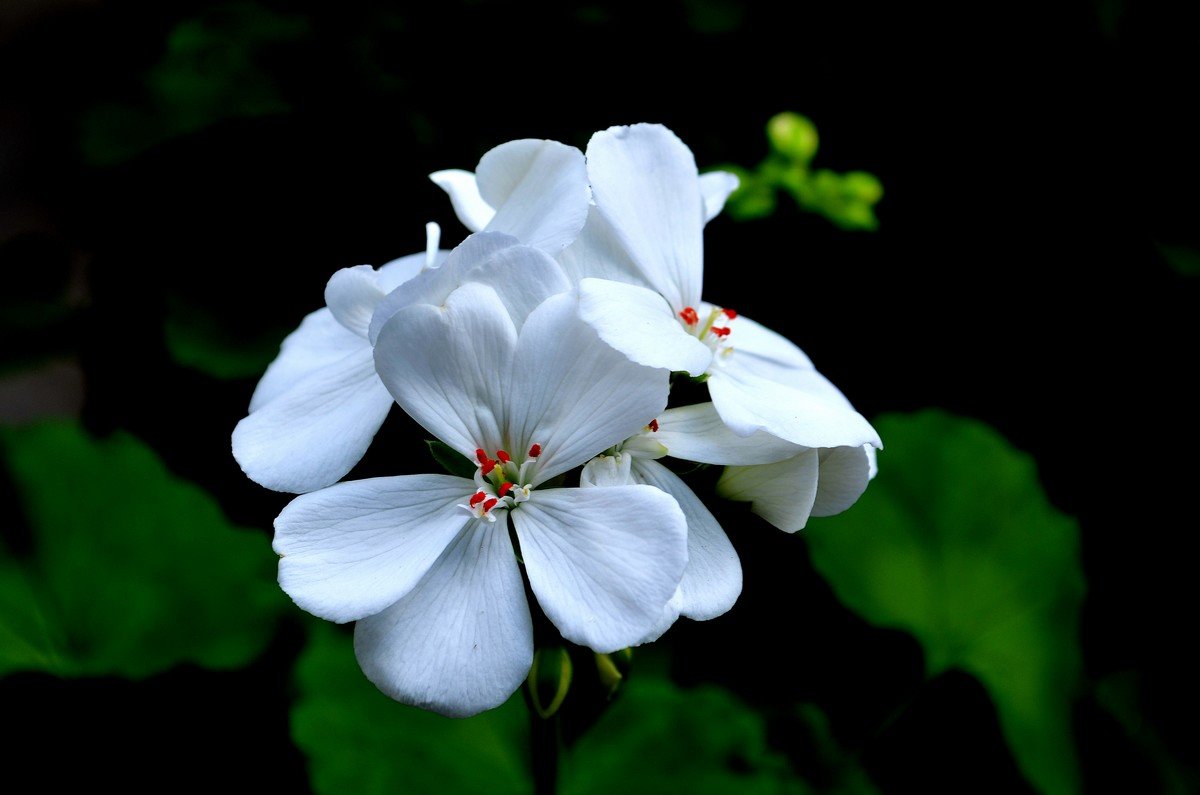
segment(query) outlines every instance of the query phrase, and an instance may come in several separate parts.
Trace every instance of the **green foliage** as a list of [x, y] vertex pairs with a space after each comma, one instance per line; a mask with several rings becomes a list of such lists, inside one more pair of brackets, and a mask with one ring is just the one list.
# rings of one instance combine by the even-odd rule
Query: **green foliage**
[[826, 577], [842, 601], [871, 622], [912, 632], [925, 648], [929, 676], [957, 667], [972, 673], [984, 684], [996, 705], [1002, 728], [1023, 771], [1040, 790], [1055, 793], [1078, 791], [1079, 778], [1071, 728], [1071, 710], [1080, 675], [1078, 616], [1084, 593], [1077, 525], [1050, 505], [1040, 487], [1034, 462], [982, 423], [928, 410], [916, 415], [886, 415], [876, 424], [888, 448], [881, 456], [880, 473], [863, 498], [847, 513], [809, 525], [808, 537], [815, 566]]
[[285, 602], [274, 580], [274, 558], [265, 537], [230, 526], [212, 499], [192, 484], [172, 476], [146, 446], [125, 433], [97, 441], [69, 421], [0, 431], [0, 445], [33, 534], [31, 558], [18, 560], [0, 547], [0, 674], [20, 670], [39, 670], [63, 676], [121, 675], [142, 678], [186, 661], [223, 669], [244, 665], [259, 653], [271, 637], [278, 608]]
[[727, 211], [736, 219], [748, 219], [768, 216], [776, 210], [778, 191], [787, 192], [803, 210], [820, 214], [841, 228], [849, 230], [875, 230], [878, 224], [873, 207], [883, 196], [882, 186], [877, 178], [867, 172], [853, 171], [841, 174], [825, 169], [811, 169], [811, 162], [818, 150], [819, 138], [815, 125], [806, 117], [793, 113], [781, 113], [769, 120], [766, 131], [771, 154], [753, 171], [734, 166], [721, 166], [739, 177], [740, 185], [727, 202]]
[[477, 467], [474, 463], [440, 440], [425, 440], [430, 453], [434, 459], [447, 473], [469, 479], [473, 478]]
[[228, 119], [283, 112], [290, 108], [271, 75], [270, 58], [273, 47], [299, 40], [308, 33], [308, 22], [304, 18], [284, 15], [252, 3], [233, 3], [205, 10], [202, 15], [182, 21], [169, 33], [161, 60], [147, 72], [136, 102], [103, 102], [92, 109], [83, 119], [82, 146], [86, 159], [97, 166], [118, 163], [164, 141]]
[[295, 673], [299, 697], [293, 709], [291, 723], [294, 742], [308, 755], [312, 788], [318, 795], [390, 795], [403, 792], [526, 793], [533, 789], [528, 770], [528, 716], [519, 696], [493, 711], [465, 720], [453, 719], [396, 703], [378, 691], [358, 669], [349, 637], [327, 624], [314, 623], [310, 643], [300, 659]]
[[1200, 249], [1185, 245], [1173, 245], [1159, 244], [1158, 247], [1160, 252], [1172, 268], [1182, 275], [1192, 277], [1200, 275]]
[[811, 790], [793, 774], [786, 759], [768, 747], [764, 719], [729, 693], [712, 685], [683, 690], [667, 680], [633, 675], [623, 687], [619, 700], [575, 746], [565, 761], [560, 789], [566, 795], [606, 795], [617, 792], [629, 795], [677, 792], [695, 795], [731, 793], [805, 793]]
[[[312, 786], [318, 794], [420, 792], [467, 792], [526, 793], [531, 791], [527, 711], [519, 694], [499, 708], [465, 720], [450, 719], [393, 702], [366, 680], [355, 661], [350, 638], [330, 625], [314, 624], [310, 643], [300, 659], [296, 674], [299, 697], [292, 714], [293, 740], [309, 756]], [[612, 707], [561, 761], [560, 792], [578, 795], [589, 793], [801, 793], [809, 791], [794, 775], [785, 758], [768, 748], [764, 720], [726, 691], [709, 686], [684, 691], [663, 678], [633, 676]]]
[[164, 326], [165, 343], [172, 358], [179, 363], [219, 379], [232, 379], [258, 377], [279, 353], [280, 344], [287, 332], [281, 328], [250, 334], [244, 330], [235, 328], [226, 320], [184, 300], [171, 297]]

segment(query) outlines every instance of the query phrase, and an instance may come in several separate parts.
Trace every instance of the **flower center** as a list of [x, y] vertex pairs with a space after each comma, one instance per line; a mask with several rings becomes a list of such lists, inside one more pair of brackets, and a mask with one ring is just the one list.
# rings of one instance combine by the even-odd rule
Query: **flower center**
[[696, 309], [689, 306], [678, 313], [681, 323], [688, 332], [702, 341], [712, 349], [715, 355], [714, 362], [718, 362], [723, 358], [732, 354], [734, 348], [728, 343], [731, 330], [730, 324], [737, 318], [737, 312], [733, 309], [714, 307], [710, 310], [706, 318], [702, 319]]
[[497, 450], [493, 459], [482, 447], [476, 450], [477, 467], [474, 477], [477, 488], [465, 504], [457, 505], [476, 518], [496, 522], [496, 509], [511, 509], [529, 499], [533, 487], [528, 482], [528, 471], [542, 453], [541, 445], [534, 443], [530, 448], [522, 462], [518, 464], [506, 450]]

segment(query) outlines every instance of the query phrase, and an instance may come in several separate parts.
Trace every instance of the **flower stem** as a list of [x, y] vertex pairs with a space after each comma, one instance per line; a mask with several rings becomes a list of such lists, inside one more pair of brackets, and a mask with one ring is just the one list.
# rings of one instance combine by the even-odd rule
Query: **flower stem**
[[534, 795], [554, 795], [557, 790], [559, 744], [558, 715], [546, 719], [539, 715], [527, 693], [526, 695], [531, 733], [531, 752], [533, 771]]

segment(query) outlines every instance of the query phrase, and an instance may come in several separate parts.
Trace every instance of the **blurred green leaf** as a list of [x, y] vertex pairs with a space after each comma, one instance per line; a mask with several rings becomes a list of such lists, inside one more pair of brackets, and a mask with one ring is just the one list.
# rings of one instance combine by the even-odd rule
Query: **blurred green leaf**
[[1079, 791], [1080, 781], [1071, 728], [1071, 710], [1080, 675], [1078, 619], [1085, 588], [1079, 560], [1079, 538], [1076, 523], [1053, 508], [1040, 488], [1035, 464], [985, 424], [931, 410], [914, 415], [886, 415], [876, 424], [888, 450], [881, 455], [879, 476], [852, 510], [810, 525], [808, 536], [814, 564], [846, 604], [875, 624], [911, 631], [924, 646], [929, 676], [957, 667], [974, 674], [986, 687], [997, 707], [1000, 723], [1022, 770], [1041, 791], [1055, 793]]
[[1184, 276], [1195, 276], [1200, 275], [1200, 249], [1184, 245], [1174, 245], [1158, 244], [1158, 248], [1171, 267]]
[[728, 692], [712, 685], [683, 690], [667, 680], [633, 675], [623, 688], [621, 697], [572, 750], [564, 762], [561, 791], [566, 795], [597, 795], [678, 792], [696, 795], [727, 793], [804, 793], [811, 790], [793, 773], [787, 759], [768, 747], [764, 719]]
[[293, 741], [309, 756], [311, 784], [318, 795], [391, 795], [398, 792], [456, 792], [525, 793], [532, 791], [527, 748], [528, 718], [520, 695], [496, 709], [468, 719], [452, 719], [394, 702], [375, 688], [358, 668], [349, 636], [326, 624], [314, 622], [309, 645], [299, 659], [295, 677], [300, 697], [293, 708], [291, 721]]
[[84, 117], [81, 142], [85, 157], [94, 164], [110, 166], [162, 142], [224, 120], [288, 111], [289, 107], [271, 74], [270, 59], [272, 48], [302, 39], [308, 32], [308, 22], [303, 17], [284, 15], [254, 3], [236, 2], [205, 9], [201, 15], [182, 21], [171, 31], [165, 43], [162, 59], [145, 74], [139, 101], [132, 103], [105, 102], [96, 106]]
[[250, 332], [181, 299], [171, 296], [168, 302], [168, 310], [164, 326], [165, 342], [172, 359], [216, 378], [229, 379], [259, 377], [279, 353], [281, 343], [287, 333], [287, 329], [274, 329], [264, 332]]
[[844, 230], [875, 230], [879, 225], [873, 209], [883, 196], [882, 184], [874, 175], [859, 170], [840, 174], [826, 169], [810, 170], [810, 162], [818, 150], [819, 138], [816, 127], [807, 117], [786, 111], [771, 118], [766, 127], [771, 153], [752, 171], [734, 166], [720, 166], [721, 170], [731, 171], [739, 176], [740, 184], [726, 202], [727, 212], [737, 220], [766, 217], [776, 210], [778, 192], [788, 193], [802, 210], [819, 214]]
[[63, 676], [107, 675], [146, 676], [186, 661], [222, 668], [242, 666], [258, 654], [272, 637], [277, 609], [286, 602], [275, 583], [273, 554], [265, 537], [230, 526], [212, 499], [192, 483], [174, 477], [145, 445], [125, 433], [97, 441], [69, 421], [0, 430], [0, 450], [20, 496], [34, 539], [31, 559], [18, 561], [0, 548], [0, 671], [40, 670]]
[[[390, 701], [365, 678], [356, 664], [350, 636], [330, 625], [314, 623], [309, 646], [301, 656], [296, 673], [299, 698], [292, 711], [292, 737], [309, 758], [312, 787], [317, 794], [413, 792], [526, 793], [531, 791], [528, 711], [519, 693], [499, 708], [468, 719], [450, 719]], [[768, 747], [764, 719], [725, 690], [709, 686], [683, 690], [665, 679], [637, 673], [598, 722], [560, 760], [560, 790], [564, 795], [664, 793], [809, 793], [784, 757]], [[841, 787], [838, 792], [871, 792], [869, 788]]]

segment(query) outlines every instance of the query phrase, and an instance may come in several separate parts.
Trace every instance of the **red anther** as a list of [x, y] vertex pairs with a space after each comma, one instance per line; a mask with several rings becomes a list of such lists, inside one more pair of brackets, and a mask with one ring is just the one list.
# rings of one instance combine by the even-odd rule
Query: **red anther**
[[488, 459], [485, 452], [482, 448], [476, 448], [476, 457], [480, 464], [485, 463]]
[[499, 501], [495, 498], [489, 498], [484, 502], [483, 507], [483, 512], [486, 513], [490, 511]]
[[731, 320], [736, 319], [738, 313], [734, 310], [729, 308], [725, 308], [721, 311]]
[[496, 466], [496, 461], [492, 459], [488, 458], [480, 464], [481, 471], [483, 475], [489, 475]]
[[478, 491], [470, 498], [469, 503], [470, 507], [474, 508], [482, 501], [487, 497], [486, 493], [482, 491]]
[[713, 327], [711, 330], [712, 333], [722, 338], [730, 334], [730, 328], [726, 327]]
[[647, 424], [651, 432], [658, 432], [659, 426], [657, 419], [653, 419]]
[[497, 450], [496, 453], [497, 459], [502, 463], [506, 464], [510, 462], [511, 458], [507, 452], [503, 450]]
[[498, 489], [498, 495], [501, 499], [506, 496], [512, 488], [512, 484], [508, 482], [502, 482]]
[[541, 455], [542, 449], [540, 444], [535, 443], [531, 445], [531, 446], [528, 452], [528, 458], [536, 458]]
[[684, 322], [689, 325], [696, 325], [699, 321], [699, 317], [695, 309], [689, 306], [684, 308], [679, 314], [679, 315]]

